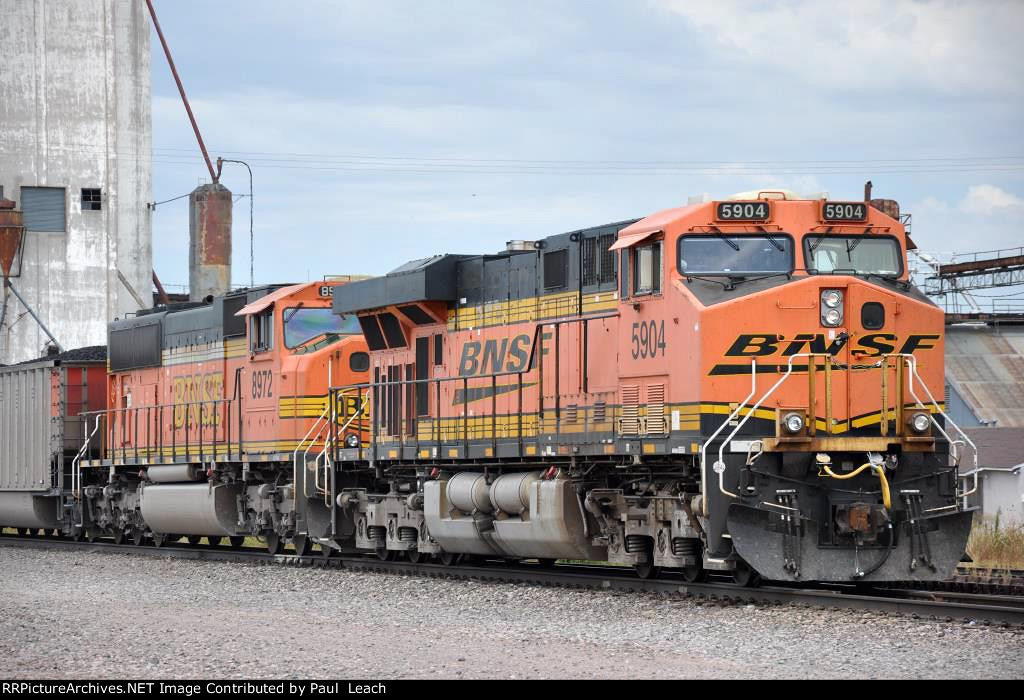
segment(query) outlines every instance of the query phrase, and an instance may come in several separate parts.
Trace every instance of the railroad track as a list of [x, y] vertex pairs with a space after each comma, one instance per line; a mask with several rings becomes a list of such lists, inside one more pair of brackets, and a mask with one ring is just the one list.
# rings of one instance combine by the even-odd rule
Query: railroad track
[[527, 564], [510, 565], [497, 563], [445, 565], [431, 562], [385, 561], [366, 554], [342, 554], [328, 558], [318, 552], [311, 555], [278, 554], [272, 555], [254, 548], [236, 549], [178, 543], [157, 548], [145, 545], [117, 544], [105, 541], [79, 542], [53, 537], [28, 537], [5, 534], [0, 536], [0, 547], [16, 547], [83, 550], [88, 552], [123, 553], [152, 557], [344, 569], [382, 573], [626, 592], [648, 592], [671, 596], [687, 596], [725, 604], [764, 604], [841, 609], [855, 609], [907, 615], [915, 618], [943, 621], [966, 620], [985, 625], [1024, 627], [1024, 596], [882, 587], [867, 589], [849, 584], [804, 585], [776, 583], [749, 588], [714, 581], [690, 583], [669, 574], [657, 579], [641, 580], [628, 568], [592, 565], [556, 565], [550, 568]]

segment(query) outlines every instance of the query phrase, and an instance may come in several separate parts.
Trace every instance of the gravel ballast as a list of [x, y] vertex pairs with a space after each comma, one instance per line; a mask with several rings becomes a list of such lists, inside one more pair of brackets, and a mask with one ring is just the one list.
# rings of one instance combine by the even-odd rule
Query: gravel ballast
[[961, 622], [941, 623], [875, 613], [771, 606], [703, 604], [693, 599], [401, 576], [360, 572], [166, 559], [118, 554], [0, 547], [0, 678], [383, 678], [1021, 678], [1024, 674], [1024, 633]]

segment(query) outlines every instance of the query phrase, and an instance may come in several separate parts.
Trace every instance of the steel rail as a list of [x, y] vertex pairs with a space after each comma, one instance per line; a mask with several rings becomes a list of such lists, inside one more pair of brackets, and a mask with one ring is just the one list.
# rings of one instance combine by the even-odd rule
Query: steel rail
[[225, 547], [180, 545], [157, 547], [107, 542], [80, 542], [49, 538], [25, 538], [0, 534], [0, 547], [8, 546], [53, 549], [78, 549], [93, 553], [123, 553], [161, 558], [293, 566], [324, 567], [381, 573], [598, 590], [629, 592], [647, 592], [673, 596], [694, 597], [720, 603], [743, 603], [867, 610], [947, 621], [960, 619], [1005, 626], [1024, 626], [1024, 597], [972, 595], [879, 588], [879, 595], [859, 590], [854, 594], [837, 588], [810, 588], [775, 584], [753, 588], [713, 582], [689, 583], [680, 578], [641, 579], [628, 567], [563, 565], [547, 568], [529, 564], [480, 566], [463, 564], [413, 563], [406, 561], [384, 561], [367, 554], [341, 554], [328, 559], [318, 553], [310, 555], [271, 554], [254, 549], [232, 549]]

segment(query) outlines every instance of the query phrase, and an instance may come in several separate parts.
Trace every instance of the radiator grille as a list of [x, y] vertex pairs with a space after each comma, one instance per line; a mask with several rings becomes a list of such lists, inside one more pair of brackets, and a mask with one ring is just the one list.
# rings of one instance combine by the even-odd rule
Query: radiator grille
[[620, 392], [622, 404], [619, 431], [622, 435], [639, 435], [639, 385], [621, 385]]
[[665, 386], [662, 382], [658, 384], [652, 384], [647, 387], [647, 418], [646, 422], [648, 435], [664, 435], [667, 431], [667, 426], [665, 418]]

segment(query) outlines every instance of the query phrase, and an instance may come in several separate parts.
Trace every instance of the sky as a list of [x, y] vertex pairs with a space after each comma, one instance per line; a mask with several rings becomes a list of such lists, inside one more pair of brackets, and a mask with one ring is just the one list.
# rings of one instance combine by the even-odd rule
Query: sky
[[[1024, 79], [1024, 4], [1021, 0], [950, 2], [860, 0], [854, 3], [666, 0], [366, 1], [154, 0], [211, 156], [246, 160], [252, 166], [256, 283], [313, 280], [329, 274], [382, 274], [406, 261], [437, 253], [496, 253], [509, 239], [529, 239], [650, 214], [705, 194], [715, 198], [755, 188], [782, 187], [802, 193], [828, 192], [833, 199], [862, 199], [864, 180], [873, 180], [875, 196], [895, 199], [911, 214], [914, 242], [936, 256], [1024, 245]], [[185, 193], [209, 179], [155, 34], [152, 38], [154, 197], [159, 202]], [[187, 283], [187, 199], [159, 205], [154, 214], [154, 267], [167, 284]], [[249, 200], [241, 197], [234, 207], [234, 284], [249, 284]], [[248, 172], [228, 163], [222, 182], [238, 196], [249, 193]]]

